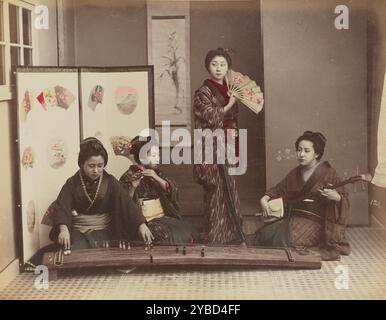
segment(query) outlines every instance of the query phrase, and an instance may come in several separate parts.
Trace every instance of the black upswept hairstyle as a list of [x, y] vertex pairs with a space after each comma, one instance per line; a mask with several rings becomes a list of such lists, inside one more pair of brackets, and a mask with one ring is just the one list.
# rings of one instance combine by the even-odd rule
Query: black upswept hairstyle
[[130, 152], [133, 156], [137, 164], [143, 164], [140, 158], [140, 151], [142, 147], [151, 141], [151, 137], [150, 136], [146, 137], [146, 140], [142, 141], [141, 139], [140, 141], [140, 136], [136, 136], [136, 137], [132, 139], [130, 143], [132, 147], [131, 148]]
[[104, 160], [104, 164], [106, 167], [108, 160], [108, 154], [101, 141], [94, 137], [90, 137], [85, 139], [80, 143], [80, 151], [78, 157], [78, 166], [81, 167], [83, 166], [86, 160], [93, 156], [102, 156]]
[[295, 146], [297, 150], [300, 142], [300, 141], [305, 140], [310, 141], [314, 144], [313, 145], [315, 152], [318, 156], [317, 155], [317, 160], [321, 159], [324, 153], [326, 142], [327, 140], [323, 134], [319, 132], [306, 131], [296, 140], [295, 145]]
[[228, 68], [230, 68], [232, 64], [232, 59], [227, 50], [226, 50], [222, 48], [216, 48], [218, 49], [208, 51], [205, 58], [205, 67], [209, 72], [209, 65], [213, 58], [217, 56], [220, 56], [225, 58], [228, 64]]

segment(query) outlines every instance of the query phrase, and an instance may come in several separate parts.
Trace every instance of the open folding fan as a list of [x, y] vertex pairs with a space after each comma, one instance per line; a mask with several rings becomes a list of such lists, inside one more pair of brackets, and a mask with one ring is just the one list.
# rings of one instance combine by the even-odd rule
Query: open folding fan
[[235, 96], [238, 100], [257, 114], [262, 110], [264, 101], [263, 94], [260, 89], [256, 82], [251, 79], [247, 76], [233, 70], [229, 69], [226, 78], [228, 89], [228, 94]]
[[130, 151], [132, 147], [131, 143], [130, 142], [132, 138], [125, 136], [114, 136], [110, 138], [110, 142], [114, 151], [115, 155], [120, 155], [126, 157], [130, 159]]

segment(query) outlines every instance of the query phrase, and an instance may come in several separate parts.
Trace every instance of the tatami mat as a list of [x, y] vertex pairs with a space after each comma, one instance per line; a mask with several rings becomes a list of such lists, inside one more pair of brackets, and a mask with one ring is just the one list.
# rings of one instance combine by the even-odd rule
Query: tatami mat
[[[10, 283], [0, 294], [0, 299], [65, 299], [167, 299], [174, 300], [213, 299], [217, 300], [226, 299], [386, 299], [386, 230], [380, 227], [362, 227], [348, 229], [348, 238], [352, 246], [352, 254], [347, 257], [342, 257], [341, 261], [323, 262], [322, 270], [273, 270], [246, 268], [234, 270], [222, 268], [209, 270], [201, 268], [169, 268], [156, 271], [152, 269], [141, 270], [137, 269], [127, 274], [119, 273], [113, 270], [90, 270], [88, 276], [77, 271], [60, 275], [58, 280], [49, 282], [49, 289], [36, 289], [34, 283], [37, 276], [31, 273], [21, 274]], [[348, 268], [348, 289], [343, 288], [337, 289], [335, 285], [337, 274], [340, 268]]]

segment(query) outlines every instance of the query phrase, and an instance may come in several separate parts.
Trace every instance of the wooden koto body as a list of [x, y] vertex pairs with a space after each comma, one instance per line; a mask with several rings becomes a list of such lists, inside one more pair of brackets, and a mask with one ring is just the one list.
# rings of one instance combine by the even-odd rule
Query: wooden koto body
[[43, 262], [50, 270], [55, 270], [90, 267], [113, 267], [131, 266], [135, 267], [148, 266], [196, 266], [200, 265], [219, 266], [255, 266], [288, 268], [321, 269], [321, 258], [318, 253], [305, 249], [253, 247], [229, 246], [212, 246], [194, 245], [192, 246], [155, 246], [151, 248], [139, 247], [128, 247], [124, 249], [115, 247], [73, 250], [70, 255], [63, 255], [63, 251], [53, 252], [49, 252], [44, 255]]

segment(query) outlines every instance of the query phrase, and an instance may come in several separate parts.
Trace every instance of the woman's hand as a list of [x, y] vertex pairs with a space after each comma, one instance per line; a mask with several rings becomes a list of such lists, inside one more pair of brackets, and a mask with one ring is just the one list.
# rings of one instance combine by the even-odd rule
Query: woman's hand
[[144, 223], [142, 223], [139, 227], [139, 231], [138, 231], [141, 237], [145, 243], [146, 244], [151, 244], [154, 239], [154, 237], [151, 232], [147, 225]]
[[341, 200], [341, 196], [336, 190], [332, 189], [318, 189], [318, 190], [322, 196], [328, 199], [333, 201], [340, 202]]
[[225, 106], [224, 107], [224, 112], [226, 113], [233, 107], [237, 100], [236, 99], [233, 95], [232, 95], [229, 100], [228, 104]]
[[154, 179], [156, 181], [161, 185], [161, 187], [165, 188], [166, 182], [165, 180], [158, 176], [158, 174], [152, 169], [146, 169], [142, 172], [144, 176], [150, 177]]
[[137, 179], [131, 181], [132, 187], [135, 189], [138, 187], [143, 177], [143, 175], [139, 175]]
[[145, 176], [150, 177], [156, 180], [160, 178], [159, 177], [156, 172], [152, 169], [146, 169], [142, 171], [142, 174]]
[[65, 252], [70, 253], [71, 244], [70, 241], [70, 233], [68, 229], [67, 225], [60, 225], [59, 228], [60, 231], [58, 237], [58, 242], [63, 248]]
[[270, 210], [268, 202], [270, 199], [270, 197], [266, 195], [260, 199], [260, 204], [263, 211], [263, 217], [265, 218], [269, 217], [270, 213], [271, 213]]

